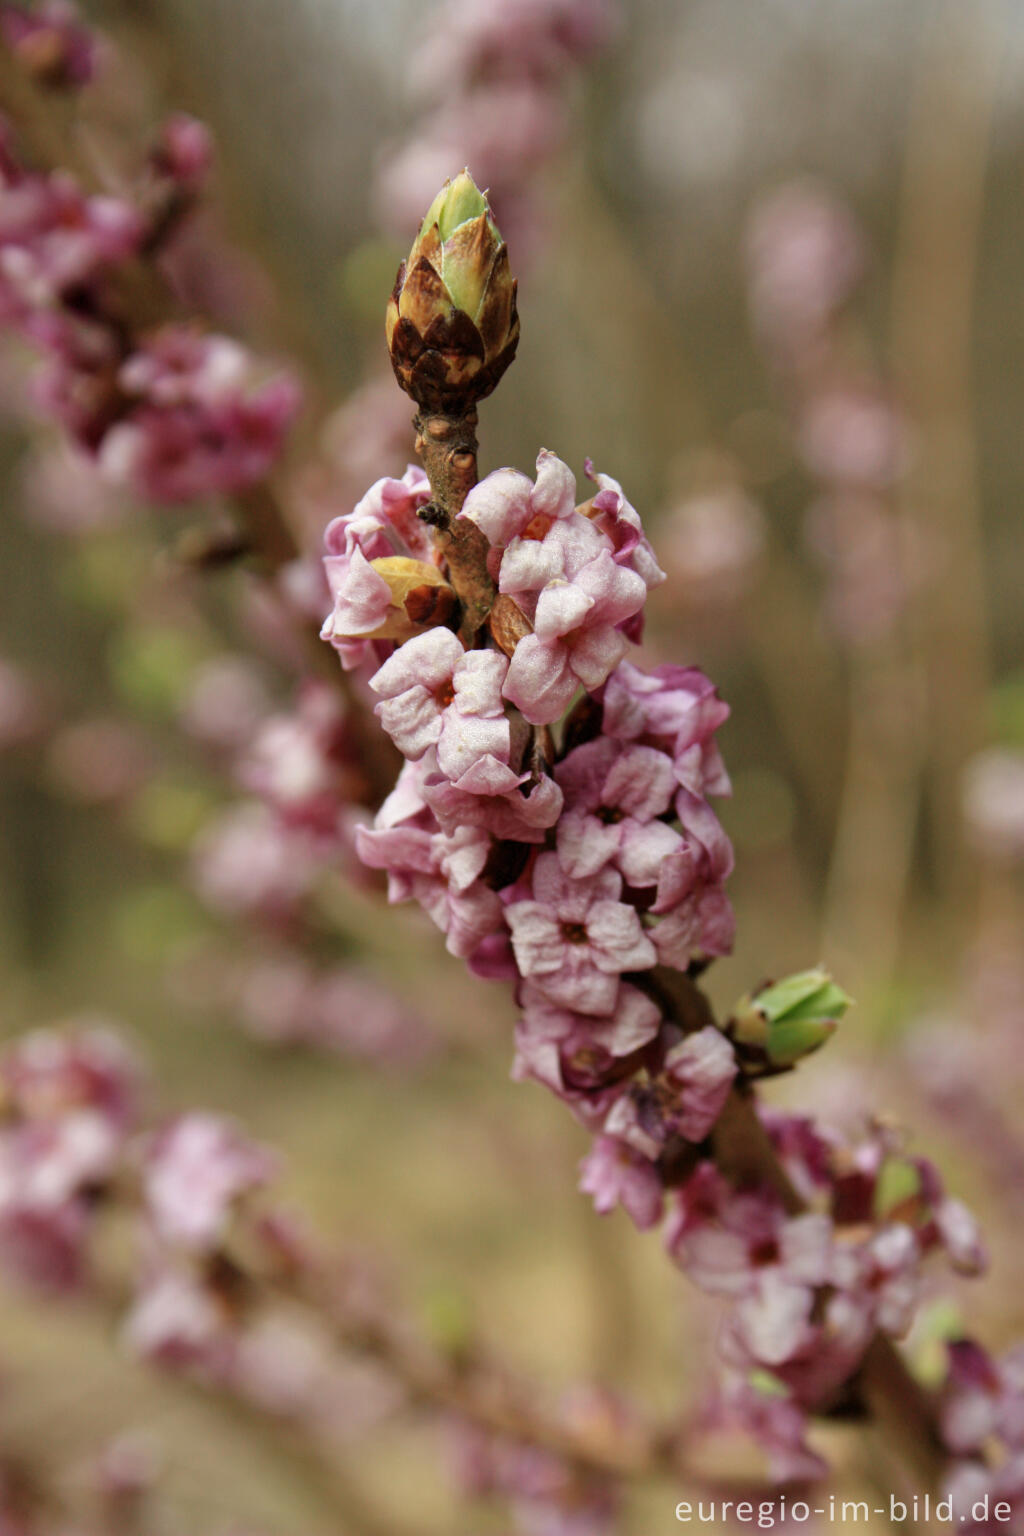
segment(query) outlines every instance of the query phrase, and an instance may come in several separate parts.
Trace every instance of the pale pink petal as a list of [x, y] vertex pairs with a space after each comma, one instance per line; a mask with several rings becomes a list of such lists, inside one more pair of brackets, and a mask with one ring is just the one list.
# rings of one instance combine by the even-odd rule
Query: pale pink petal
[[602, 685], [620, 661], [628, 646], [628, 642], [619, 630], [605, 626], [590, 630], [586, 630], [576, 639], [569, 657], [569, 665], [580, 683], [589, 691], [593, 691]]
[[536, 461], [537, 475], [531, 496], [533, 512], [555, 519], [567, 518], [573, 511], [576, 493], [576, 480], [570, 468], [550, 450], [542, 449]]
[[669, 1052], [665, 1061], [665, 1071], [679, 1090], [678, 1130], [688, 1140], [699, 1143], [707, 1136], [722, 1110], [736, 1075], [737, 1065], [732, 1045], [715, 1026], [709, 1026], [687, 1037]]
[[592, 876], [617, 855], [620, 842], [620, 829], [613, 825], [606, 825], [596, 817], [579, 810], [569, 810], [560, 818], [557, 829], [557, 850], [560, 863], [567, 874], [579, 879]]
[[583, 624], [589, 613], [595, 606], [595, 600], [581, 587], [573, 583], [557, 580], [548, 583], [539, 596], [534, 619], [534, 631], [543, 641], [569, 634]]
[[332, 636], [340, 638], [368, 635], [385, 623], [391, 608], [391, 591], [386, 581], [372, 567], [358, 548], [352, 555], [347, 572], [341, 582], [336, 598], [334, 612], [328, 622]]
[[501, 689], [508, 669], [508, 661], [502, 653], [491, 650], [477, 650], [463, 653], [453, 673], [454, 705], [464, 715], [503, 716], [504, 706]]
[[504, 686], [505, 697], [518, 707], [526, 719], [533, 724], [549, 724], [560, 718], [571, 702], [577, 690], [577, 683], [569, 664], [565, 648], [555, 643], [545, 643], [535, 635], [527, 635], [516, 647]]
[[[441, 718], [437, 755], [440, 771], [453, 781], [459, 781], [464, 789], [470, 786], [461, 780], [481, 758], [489, 758], [505, 768], [511, 779], [517, 778], [507, 766], [510, 749], [510, 726], [504, 715], [497, 719], [486, 719], [471, 715], [463, 715], [455, 708], [447, 708]], [[512, 784], [506, 780], [504, 788], [511, 788]], [[495, 789], [487, 789], [482, 792], [493, 793]]]
[[[453, 784], [465, 794], [495, 797], [511, 795], [525, 780], [523, 775], [518, 775], [497, 756], [486, 752], [474, 757], [460, 775], [450, 774]], [[500, 725], [500, 722], [476, 722], [477, 727]], [[507, 738], [504, 738], [503, 755], [507, 756]]]
[[624, 748], [611, 765], [605, 785], [602, 800], [605, 805], [618, 807], [630, 816], [642, 821], [648, 821], [663, 814], [669, 808], [676, 786], [672, 761], [666, 754], [650, 747], [636, 746]]
[[555, 777], [565, 793], [567, 807], [578, 808], [593, 812], [603, 803], [603, 791], [609, 769], [622, 750], [617, 742], [606, 736], [601, 736], [572, 750], [555, 768]]
[[623, 903], [608, 901], [595, 901], [588, 914], [587, 929], [595, 964], [600, 969], [618, 973], [647, 968], [657, 964], [658, 957], [654, 945], [644, 932], [635, 911]]
[[452, 632], [441, 626], [407, 640], [370, 680], [370, 687], [383, 697], [390, 698], [413, 686], [435, 689], [451, 678], [458, 664], [466, 654], [460, 642]]
[[[667, 862], [676, 858], [680, 849], [686, 847], [679, 834], [663, 822], [655, 821], [646, 824], [628, 819], [619, 825], [617, 863], [628, 884], [639, 889], [660, 885], [663, 871]], [[670, 864], [673, 878], [679, 878], [678, 864]]]
[[810, 1315], [815, 1293], [809, 1288], [790, 1281], [778, 1271], [769, 1270], [761, 1277], [755, 1294], [740, 1302], [735, 1313], [737, 1331], [753, 1360], [764, 1365], [780, 1365], [791, 1358], [812, 1337]]
[[557, 916], [546, 904], [536, 901], [521, 901], [508, 906], [504, 914], [512, 932], [512, 943], [520, 970], [524, 976], [538, 976], [557, 971], [562, 964], [566, 945]]
[[540, 592], [551, 582], [564, 580], [565, 572], [563, 555], [559, 546], [555, 541], [517, 538], [505, 550], [502, 556], [498, 584], [501, 592], [510, 595], [532, 592]]
[[429, 748], [438, 742], [442, 731], [442, 716], [434, 695], [425, 687], [409, 687], [396, 697], [383, 700], [375, 706], [375, 713], [379, 716], [382, 726], [405, 757], [411, 760], [419, 760]]
[[492, 545], [506, 546], [522, 531], [534, 514], [531, 502], [533, 485], [526, 475], [507, 467], [493, 472], [470, 491], [459, 515], [475, 523]]
[[646, 1230], [658, 1224], [662, 1216], [664, 1192], [656, 1170], [651, 1162], [626, 1144], [607, 1136], [601, 1136], [595, 1142], [591, 1151], [581, 1164], [580, 1191], [592, 1195], [595, 1210], [600, 1214], [608, 1214], [618, 1203], [623, 1206], [639, 1230]]

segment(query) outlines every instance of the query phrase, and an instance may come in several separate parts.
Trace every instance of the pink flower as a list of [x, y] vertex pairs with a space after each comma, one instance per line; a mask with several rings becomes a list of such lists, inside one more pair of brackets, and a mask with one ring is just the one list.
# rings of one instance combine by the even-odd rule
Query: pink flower
[[504, 656], [495, 651], [465, 651], [456, 636], [440, 627], [406, 641], [370, 680], [370, 685], [384, 700], [375, 707], [383, 726], [404, 756], [414, 760], [422, 757], [429, 747], [436, 746], [440, 771], [458, 787], [492, 793], [515, 787], [519, 779], [508, 766], [510, 751], [510, 725], [506, 718], [501, 691], [508, 665]]
[[624, 655], [628, 643], [619, 626], [641, 610], [647, 592], [641, 577], [617, 564], [604, 548], [569, 581], [554, 576], [541, 590], [536, 603], [533, 633], [518, 642], [510, 664], [504, 693], [533, 724], [548, 724], [561, 717], [580, 686], [592, 692], [604, 683]]
[[545, 449], [538, 458], [536, 484], [512, 470], [497, 471], [472, 490], [460, 515], [474, 521], [492, 544], [490, 564], [502, 593], [514, 596], [533, 625], [534, 633], [519, 642], [511, 662], [504, 693], [533, 724], [551, 723], [566, 709], [578, 687], [599, 688], [625, 652], [626, 640], [617, 628], [640, 613], [647, 593], [646, 581], [630, 564], [640, 545], [637, 530], [621, 531], [616, 508], [629, 506], [609, 488], [607, 510], [598, 512], [616, 537], [574, 508], [575, 478], [563, 463]]
[[698, 1422], [695, 1426], [698, 1448], [701, 1435], [708, 1434], [714, 1439], [732, 1432], [751, 1438], [764, 1453], [772, 1480], [783, 1483], [818, 1479], [828, 1471], [827, 1464], [806, 1442], [807, 1416], [797, 1402], [783, 1390], [750, 1380], [746, 1373], [730, 1374], [714, 1398], [701, 1406]]
[[449, 835], [407, 822], [396, 825], [356, 829], [356, 849], [361, 860], [370, 867], [388, 871], [388, 896], [392, 904], [415, 898], [446, 936], [446, 948], [459, 958], [472, 959], [485, 941], [504, 931], [503, 911], [499, 895], [479, 880], [490, 849], [490, 838], [480, 829], [465, 825]]
[[625, 747], [606, 736], [576, 748], [556, 767], [555, 776], [566, 797], [566, 807], [557, 827], [557, 847], [562, 868], [575, 878], [586, 878], [611, 861], [630, 885], [641, 888], [657, 885], [663, 860], [676, 853], [683, 843], [680, 835], [659, 819], [668, 811], [676, 789], [672, 760], [658, 750], [646, 747]]
[[185, 326], [168, 326], [147, 341], [123, 363], [119, 376], [120, 388], [132, 403], [128, 416], [105, 433], [99, 452], [100, 468], [112, 482], [132, 485], [140, 494], [159, 502], [178, 502], [206, 494], [236, 492], [264, 478], [280, 452], [287, 431], [300, 405], [297, 381], [283, 371], [266, 375], [245, 348], [225, 336], [201, 335]]
[[345, 712], [335, 690], [325, 684], [307, 683], [302, 690], [293, 713], [273, 716], [262, 724], [237, 770], [239, 781], [246, 790], [261, 797], [290, 825], [307, 826], [328, 836], [337, 834], [340, 819], [349, 800], [358, 798], [359, 781], [352, 761]]
[[530, 773], [514, 776], [511, 782], [503, 778], [492, 788], [496, 771], [483, 764], [479, 782], [473, 769], [456, 786], [435, 771], [426, 778], [423, 789], [424, 797], [443, 829], [450, 834], [464, 826], [478, 827], [489, 832], [497, 840], [533, 844], [544, 843], [547, 831], [557, 823], [563, 804], [562, 794], [555, 781], [543, 774], [531, 782]]
[[507, 468], [494, 471], [470, 491], [459, 515], [475, 523], [494, 549], [500, 552], [519, 539], [541, 542], [556, 522], [565, 521], [575, 523], [575, 479], [570, 469], [550, 451], [545, 449], [537, 457], [537, 480], [533, 484], [524, 473]]
[[95, 1110], [118, 1129], [128, 1129], [137, 1115], [141, 1078], [140, 1064], [119, 1035], [106, 1023], [85, 1019], [68, 1029], [39, 1029], [24, 1035], [7, 1048], [0, 1062], [0, 1079], [6, 1099], [15, 1105], [20, 1116], [30, 1120], [49, 1119], [81, 1109]]
[[584, 1014], [607, 1014], [614, 1003], [620, 974], [648, 968], [657, 961], [654, 946], [644, 933], [635, 911], [618, 900], [623, 885], [618, 874], [607, 869], [584, 881], [573, 880], [562, 871], [556, 853], [542, 853], [537, 860], [532, 877], [532, 899], [514, 902], [506, 908], [517, 965], [554, 1002]]
[[200, 1369], [215, 1376], [223, 1373], [228, 1366], [234, 1343], [231, 1317], [222, 1300], [194, 1274], [187, 1269], [161, 1266], [147, 1276], [138, 1293], [124, 1327], [125, 1340], [131, 1350], [140, 1357], [174, 1368]]
[[202, 122], [188, 114], [179, 112], [171, 115], [162, 125], [158, 141], [149, 158], [156, 173], [174, 182], [183, 191], [191, 193], [198, 190], [208, 175], [213, 157], [213, 142], [210, 132]]
[[759, 203], [750, 224], [747, 241], [751, 305], [756, 326], [767, 341], [781, 349], [785, 358], [809, 345], [848, 299], [862, 274], [865, 263], [864, 239], [850, 212], [828, 188], [809, 181], [795, 181], [770, 194]]
[[120, 1164], [137, 1110], [139, 1071], [134, 1059], [116, 1036], [105, 1027], [89, 1027], [74, 1031], [38, 1030], [11, 1045], [0, 1063], [0, 1083], [6, 1103], [6, 1124], [0, 1133], [0, 1255], [6, 1267], [30, 1284], [50, 1289], [68, 1289], [81, 1282], [93, 1227], [94, 1197], [108, 1187]]
[[391, 604], [391, 592], [385, 579], [369, 565], [372, 560], [396, 555], [428, 561], [434, 557], [430, 534], [416, 514], [431, 498], [428, 479], [418, 467], [410, 465], [401, 480], [384, 477], [376, 482], [351, 512], [333, 520], [325, 531], [324, 569], [334, 606], [325, 620], [320, 636], [336, 648], [344, 668], [351, 669], [369, 660], [382, 661], [393, 649], [391, 642], [361, 640], [386, 624]]
[[662, 1016], [657, 1006], [639, 990], [623, 982], [618, 989], [612, 1011], [605, 1017], [581, 1014], [555, 1004], [534, 983], [525, 983], [521, 990], [522, 1017], [516, 1028], [516, 1052], [512, 1075], [519, 1081], [530, 1077], [557, 1093], [588, 1128], [599, 1130], [610, 1107], [626, 1088], [629, 1075], [658, 1036]]
[[[640, 516], [625, 496], [620, 483], [606, 475], [594, 473], [591, 461], [586, 461], [586, 473], [600, 488], [587, 508], [587, 514], [613, 546], [615, 562], [627, 567], [641, 577], [648, 592], [667, 579], [643, 530]], [[642, 610], [631, 621], [627, 633], [629, 638], [638, 644], [642, 637]]]
[[58, 311], [59, 303], [67, 292], [86, 288], [107, 268], [136, 254], [145, 231], [144, 222], [131, 205], [113, 197], [85, 195], [70, 174], [58, 171], [46, 176], [24, 171], [10, 155], [6, 133], [0, 143], [0, 179], [3, 195], [0, 210], [0, 314], [49, 349], [68, 357], [77, 332], [73, 321]]
[[666, 1054], [658, 1072], [651, 1071], [647, 1078], [636, 1078], [614, 1100], [604, 1122], [604, 1131], [622, 1140], [654, 1162], [673, 1137], [699, 1143], [709, 1134], [725, 1103], [736, 1074], [736, 1062], [731, 1045], [714, 1026], [709, 1026], [672, 1047]]
[[941, 1426], [944, 1443], [959, 1456], [980, 1452], [997, 1433], [1016, 1449], [1024, 1448], [1024, 1372], [1019, 1351], [1003, 1364], [995, 1362], [983, 1348], [971, 1339], [951, 1340], [946, 1346], [949, 1366], [943, 1393]]
[[194, 846], [192, 857], [193, 880], [200, 897], [212, 908], [229, 916], [258, 915], [273, 919], [290, 915], [308, 893], [328, 853], [335, 853], [336, 841], [319, 839], [308, 828], [289, 828], [261, 802], [237, 801], [203, 829]]
[[674, 1114], [673, 1128], [688, 1141], [700, 1142], [708, 1135], [722, 1110], [736, 1076], [737, 1066], [734, 1051], [728, 1040], [716, 1027], [709, 1025], [687, 1037], [667, 1053], [664, 1065], [665, 1074], [679, 1093], [678, 1107]]
[[200, 1252], [214, 1250], [223, 1236], [232, 1212], [243, 1198], [264, 1185], [276, 1170], [276, 1161], [270, 1153], [242, 1135], [230, 1122], [211, 1114], [196, 1112], [181, 1117], [153, 1140], [146, 1155], [144, 1177], [146, 1204], [156, 1232], [165, 1243]]
[[68, 88], [82, 87], [92, 79], [99, 51], [96, 36], [81, 22], [76, 8], [65, 0], [44, 0], [32, 12], [17, 4], [5, 3], [0, 9], [0, 33], [6, 46], [14, 53], [21, 67], [43, 76], [47, 85]]
[[693, 959], [729, 954], [735, 931], [735, 918], [729, 899], [717, 885], [697, 887], [666, 914], [651, 931], [651, 937], [657, 951], [659, 963], [684, 971]]
[[603, 730], [612, 737], [656, 747], [672, 756], [678, 784], [698, 797], [729, 794], [729, 781], [713, 738], [716, 730], [729, 716], [728, 706], [719, 698], [713, 684], [697, 669], [664, 664], [647, 673], [624, 661], [609, 678], [603, 694]]
[[618, 1204], [622, 1205], [639, 1230], [646, 1230], [658, 1224], [663, 1214], [663, 1189], [656, 1170], [649, 1160], [629, 1146], [608, 1136], [600, 1136], [581, 1165], [580, 1191], [592, 1195], [595, 1209], [599, 1214], [607, 1214]]

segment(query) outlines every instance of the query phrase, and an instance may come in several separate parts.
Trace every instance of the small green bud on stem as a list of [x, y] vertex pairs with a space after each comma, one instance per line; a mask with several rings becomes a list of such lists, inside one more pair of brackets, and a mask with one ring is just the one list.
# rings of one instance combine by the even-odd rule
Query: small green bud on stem
[[725, 1030], [732, 1040], [745, 1075], [753, 1077], [773, 1075], [790, 1069], [803, 1057], [820, 1048], [835, 1031], [851, 1000], [824, 969], [812, 969], [783, 979], [741, 999]]

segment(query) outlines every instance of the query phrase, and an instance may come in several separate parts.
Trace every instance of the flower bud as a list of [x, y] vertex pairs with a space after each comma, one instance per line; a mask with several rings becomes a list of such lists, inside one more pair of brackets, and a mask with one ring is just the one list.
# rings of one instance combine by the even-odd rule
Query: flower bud
[[387, 310], [386, 331], [392, 363], [399, 384], [426, 411], [464, 414], [493, 390], [514, 356], [519, 336], [515, 280], [511, 277], [507, 249], [491, 215], [487, 200], [465, 172], [446, 184], [429, 208], [408, 258], [400, 268]]
[[803, 1057], [818, 1049], [835, 1031], [851, 1000], [823, 969], [812, 969], [786, 978], [741, 999], [727, 1028], [746, 1076], [761, 1076], [787, 1070]]

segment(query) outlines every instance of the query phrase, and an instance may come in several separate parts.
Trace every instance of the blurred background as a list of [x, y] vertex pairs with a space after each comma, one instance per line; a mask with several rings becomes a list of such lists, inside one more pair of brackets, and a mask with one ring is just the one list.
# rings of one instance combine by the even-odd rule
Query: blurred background
[[[178, 107], [210, 124], [218, 147], [213, 191], [176, 258], [220, 325], [301, 371], [307, 400], [282, 481], [294, 525], [313, 553], [326, 521], [413, 457], [408, 405], [389, 379], [381, 323], [386, 293], [434, 187], [465, 164], [490, 188], [520, 282], [522, 341], [515, 367], [481, 413], [481, 468], [531, 467], [542, 444], [582, 474], [586, 457], [625, 485], [671, 578], [649, 607], [648, 658], [699, 664], [734, 709], [720, 737], [735, 789], [721, 816], [736, 846], [737, 952], [710, 972], [709, 991], [723, 1009], [760, 980], [824, 961], [858, 1001], [835, 1043], [771, 1096], [852, 1118], [866, 1105], [903, 1118], [989, 1225], [995, 1264], [971, 1311], [994, 1346], [1022, 1329], [1012, 1233], [1024, 1203], [1024, 1137], [1017, 1122], [1024, 999], [1020, 872], [1024, 858], [1024, 459], [1022, 455], [1024, 14], [1007, 0], [635, 0], [603, 13], [562, 70], [530, 75], [510, 38], [469, 91], [454, 65], [455, 13], [431, 0], [128, 0], [82, 6], [114, 44], [106, 76], [86, 93], [87, 130], [130, 160], [137, 128]], [[234, 1114], [286, 1154], [286, 1188], [328, 1238], [368, 1255], [426, 1327], [471, 1327], [555, 1391], [583, 1378], [614, 1382], [668, 1414], [693, 1395], [707, 1369], [710, 1306], [687, 1293], [652, 1241], [633, 1239], [621, 1214], [599, 1223], [574, 1186], [585, 1137], [541, 1090], [508, 1082], [513, 1004], [448, 961], [432, 929], [326, 866], [308, 875], [301, 921], [238, 896], [218, 829], [239, 793], [224, 773], [289, 699], [287, 661], [270, 612], [244, 574], [182, 575], [172, 545], [203, 512], [157, 513], [90, 483], [27, 418], [18, 353], [0, 359], [4, 558], [0, 565], [0, 1017], [5, 1033], [87, 1012], [120, 1020], [145, 1054], [161, 1108], [200, 1104]], [[46, 1433], [72, 1462], [130, 1423], [161, 1437], [167, 1530], [326, 1531], [294, 1467], [252, 1452], [241, 1428], [134, 1367], [74, 1309], [43, 1309], [14, 1292], [4, 1297], [3, 1431], [14, 1443]], [[377, 1412], [380, 1386], [355, 1375], [343, 1420], [355, 1487], [387, 1531], [501, 1532], [501, 1512], [456, 1509], [431, 1430]], [[673, 1489], [639, 1489], [622, 1530], [670, 1529]], [[322, 993], [313, 1019], [292, 943], [299, 923]]]

